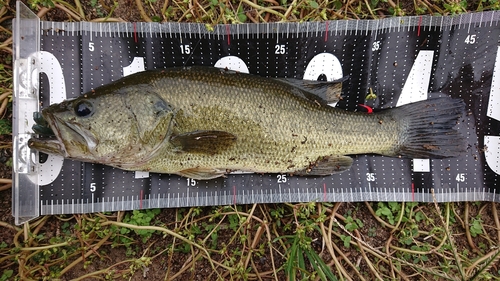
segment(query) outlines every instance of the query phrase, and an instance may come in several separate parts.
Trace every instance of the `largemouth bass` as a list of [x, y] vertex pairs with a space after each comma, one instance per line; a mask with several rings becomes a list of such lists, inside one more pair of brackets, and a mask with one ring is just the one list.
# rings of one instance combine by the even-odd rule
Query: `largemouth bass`
[[208, 67], [186, 67], [149, 71], [133, 74], [73, 99], [42, 109], [43, 132], [53, 132], [53, 136], [40, 136], [29, 141], [30, 147], [39, 151], [88, 162], [104, 164], [127, 170], [175, 174], [196, 179], [213, 179], [235, 170], [263, 173], [288, 173], [298, 175], [329, 175], [349, 170], [353, 161], [349, 154], [378, 154], [393, 157], [442, 158], [459, 156], [466, 148], [462, 136], [454, 128], [464, 111], [464, 101], [447, 97], [427, 100], [370, 114], [347, 111], [327, 106], [325, 100], [303, 86], [278, 79], [267, 78]]

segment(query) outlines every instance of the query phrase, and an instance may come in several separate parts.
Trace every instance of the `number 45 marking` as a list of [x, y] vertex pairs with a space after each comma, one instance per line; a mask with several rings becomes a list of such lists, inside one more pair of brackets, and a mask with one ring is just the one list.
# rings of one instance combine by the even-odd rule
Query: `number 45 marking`
[[468, 34], [464, 42], [467, 44], [474, 44], [476, 41], [476, 35], [474, 34], [470, 34], [469, 36]]

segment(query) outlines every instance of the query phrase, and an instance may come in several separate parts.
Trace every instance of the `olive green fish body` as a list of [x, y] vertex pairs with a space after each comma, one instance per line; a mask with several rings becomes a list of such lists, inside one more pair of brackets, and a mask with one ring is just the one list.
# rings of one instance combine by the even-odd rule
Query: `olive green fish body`
[[234, 170], [268, 173], [292, 173], [302, 175], [327, 175], [349, 169], [353, 160], [346, 155], [372, 153], [395, 157], [443, 158], [457, 156], [464, 150], [463, 145], [455, 140], [462, 138], [453, 127], [463, 112], [463, 102], [447, 98], [430, 100], [372, 114], [350, 112], [324, 105], [324, 100], [315, 97], [304, 87], [298, 87], [284, 81], [206, 67], [190, 67], [142, 72], [121, 79], [76, 99], [52, 106], [41, 112], [60, 143], [57, 148], [42, 139], [32, 139], [31, 147], [50, 153], [59, 150], [64, 157], [105, 164], [125, 169], [177, 174], [200, 179], [214, 178]]

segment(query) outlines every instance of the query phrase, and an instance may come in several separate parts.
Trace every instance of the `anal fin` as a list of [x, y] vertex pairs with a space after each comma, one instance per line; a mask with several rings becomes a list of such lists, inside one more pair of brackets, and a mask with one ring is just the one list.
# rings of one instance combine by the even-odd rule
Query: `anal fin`
[[326, 176], [343, 172], [350, 169], [353, 163], [353, 159], [349, 156], [345, 156], [339, 155], [341, 156], [329, 156], [321, 157], [304, 170], [296, 171], [298, 172], [293, 173], [294, 175], [305, 176]]

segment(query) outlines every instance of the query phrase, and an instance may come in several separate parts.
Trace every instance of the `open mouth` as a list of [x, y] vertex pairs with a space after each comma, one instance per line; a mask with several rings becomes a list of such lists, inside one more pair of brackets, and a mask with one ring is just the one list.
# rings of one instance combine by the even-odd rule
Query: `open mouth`
[[33, 117], [35, 124], [32, 128], [35, 133], [38, 137], [31, 138], [28, 143], [29, 147], [43, 153], [65, 156], [66, 152], [64, 146], [61, 141], [60, 141], [47, 121], [40, 112], [34, 112]]

